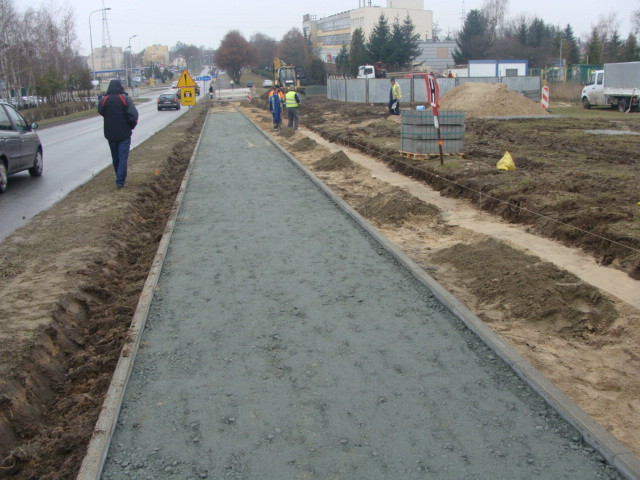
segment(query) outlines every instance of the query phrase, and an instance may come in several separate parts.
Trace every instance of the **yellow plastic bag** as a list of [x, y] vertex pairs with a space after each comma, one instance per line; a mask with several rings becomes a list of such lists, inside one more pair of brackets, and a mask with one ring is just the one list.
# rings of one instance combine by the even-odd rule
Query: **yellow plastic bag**
[[498, 161], [496, 165], [497, 169], [508, 171], [512, 171], [517, 169], [514, 162], [509, 152], [507, 151], [506, 151], [503, 157]]

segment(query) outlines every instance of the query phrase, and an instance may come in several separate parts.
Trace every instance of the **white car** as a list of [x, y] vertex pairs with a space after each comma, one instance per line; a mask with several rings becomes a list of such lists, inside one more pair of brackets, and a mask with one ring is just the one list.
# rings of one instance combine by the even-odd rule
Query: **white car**
[[273, 82], [272, 80], [265, 79], [262, 83], [262, 87], [271, 87], [273, 86]]

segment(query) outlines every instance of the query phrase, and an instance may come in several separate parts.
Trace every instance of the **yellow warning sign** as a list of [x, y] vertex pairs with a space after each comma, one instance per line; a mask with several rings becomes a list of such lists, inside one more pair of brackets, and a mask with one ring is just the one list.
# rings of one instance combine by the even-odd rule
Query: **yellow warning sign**
[[187, 70], [183, 70], [178, 81], [177, 86], [178, 88], [187, 87], [195, 87], [196, 85], [195, 81], [193, 79], [190, 75]]
[[183, 87], [181, 91], [181, 105], [186, 106], [196, 105], [195, 87]]

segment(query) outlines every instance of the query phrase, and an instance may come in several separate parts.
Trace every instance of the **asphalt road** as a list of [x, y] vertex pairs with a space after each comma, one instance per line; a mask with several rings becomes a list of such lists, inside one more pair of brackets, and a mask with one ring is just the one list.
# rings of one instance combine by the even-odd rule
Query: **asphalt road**
[[143, 479], [403, 479], [555, 479], [620, 479], [580, 436], [404, 268], [237, 112], [209, 116], [177, 220], [102, 476], [104, 480]]
[[[94, 175], [112, 163], [108, 145], [103, 134], [103, 118], [98, 116], [81, 120], [54, 126], [38, 129], [38, 134], [43, 145], [44, 159], [44, 172], [41, 178], [32, 178], [26, 171], [9, 177], [9, 185], [6, 193], [0, 196], [0, 241], [28, 222], [36, 214], [50, 207], [77, 187], [83, 184]], [[132, 148], [136, 147], [151, 136], [165, 127], [188, 109], [157, 111], [155, 99], [163, 91], [152, 91], [140, 96], [151, 100], [137, 105], [140, 116], [138, 125], [132, 135]], [[199, 101], [205, 98], [204, 93], [196, 99]]]

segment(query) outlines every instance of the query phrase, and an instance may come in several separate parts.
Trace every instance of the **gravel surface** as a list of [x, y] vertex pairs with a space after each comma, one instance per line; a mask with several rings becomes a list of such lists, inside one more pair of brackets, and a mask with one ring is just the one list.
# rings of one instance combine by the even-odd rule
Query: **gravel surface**
[[103, 473], [102, 479], [420, 479], [620, 479], [580, 436], [386, 252], [295, 167], [238, 112], [210, 115], [177, 222]]

